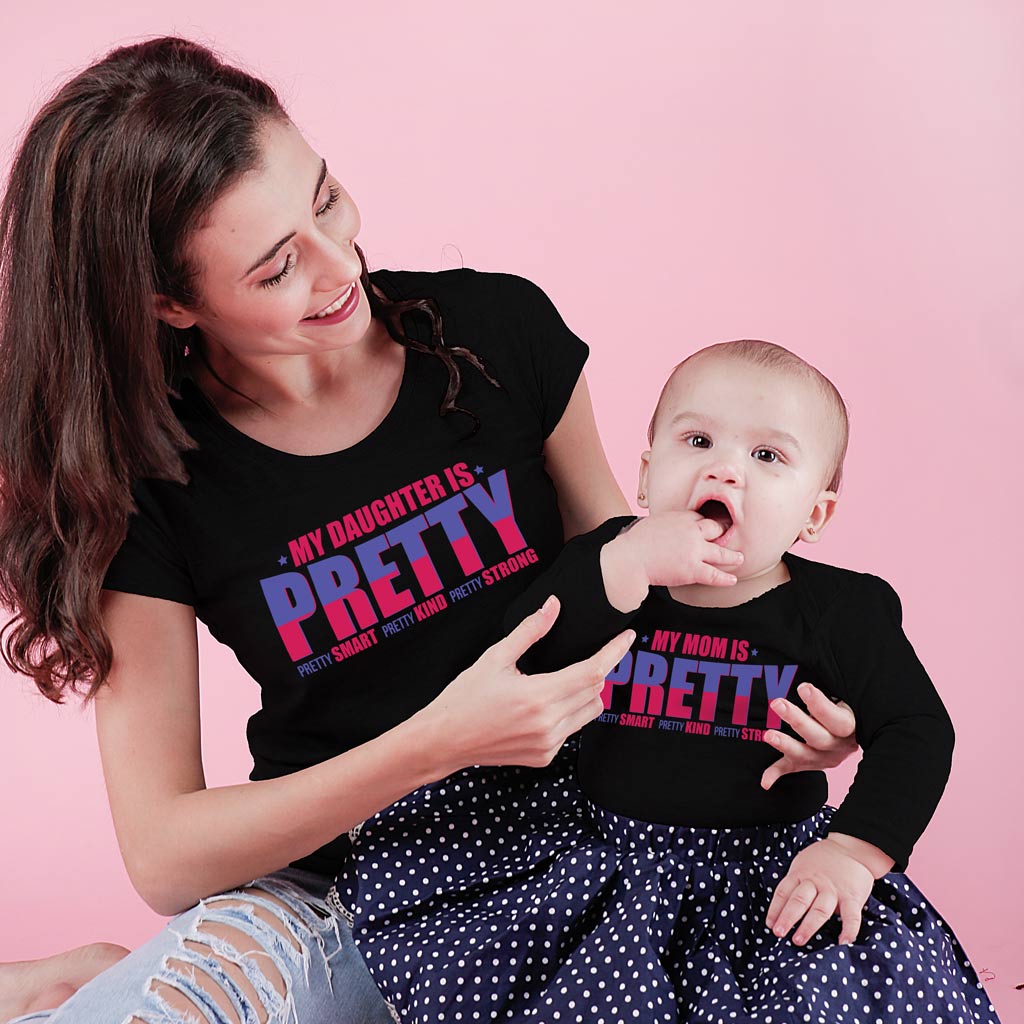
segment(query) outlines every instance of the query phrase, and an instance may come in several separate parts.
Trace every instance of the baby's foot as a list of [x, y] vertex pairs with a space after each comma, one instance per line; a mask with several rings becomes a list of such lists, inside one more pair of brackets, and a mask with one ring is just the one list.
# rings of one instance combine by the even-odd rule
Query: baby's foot
[[5, 1022], [31, 1012], [55, 1008], [94, 977], [126, 956], [130, 951], [121, 946], [109, 943], [93, 943], [40, 959], [0, 964], [0, 1022]]

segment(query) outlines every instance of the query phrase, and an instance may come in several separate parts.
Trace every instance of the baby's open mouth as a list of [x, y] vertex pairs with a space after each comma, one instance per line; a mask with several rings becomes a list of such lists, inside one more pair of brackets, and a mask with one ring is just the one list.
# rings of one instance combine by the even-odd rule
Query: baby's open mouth
[[703, 503], [697, 510], [699, 515], [705, 518], [711, 519], [720, 525], [723, 531], [727, 531], [733, 525], [733, 519], [726, 505], [720, 501], [716, 500], [710, 500]]

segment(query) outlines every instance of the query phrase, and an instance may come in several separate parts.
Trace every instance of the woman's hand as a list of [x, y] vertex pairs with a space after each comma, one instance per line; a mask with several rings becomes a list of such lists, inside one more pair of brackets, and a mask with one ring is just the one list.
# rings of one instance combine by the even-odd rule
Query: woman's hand
[[443, 758], [447, 774], [470, 765], [514, 764], [535, 767], [547, 765], [570, 735], [598, 716], [605, 709], [601, 697], [607, 673], [623, 658], [636, 635], [630, 630], [620, 634], [590, 658], [556, 672], [525, 675], [515, 667], [519, 658], [552, 627], [560, 608], [557, 598], [549, 597], [542, 608], [524, 620], [511, 634], [489, 648], [418, 715], [429, 718], [438, 743], [446, 747]]
[[797, 688], [810, 714], [804, 712], [783, 697], [772, 702], [771, 708], [803, 738], [802, 742], [777, 730], [764, 731], [763, 739], [781, 752], [782, 756], [764, 771], [761, 781], [762, 788], [767, 790], [783, 775], [798, 771], [827, 769], [840, 764], [859, 749], [854, 735], [856, 723], [851, 707], [842, 702], [835, 704], [812, 684], [804, 683]]

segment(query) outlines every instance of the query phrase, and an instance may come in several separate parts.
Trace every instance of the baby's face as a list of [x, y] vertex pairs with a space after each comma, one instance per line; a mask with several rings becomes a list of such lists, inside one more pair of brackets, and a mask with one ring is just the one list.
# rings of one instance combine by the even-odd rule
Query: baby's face
[[658, 413], [651, 450], [642, 456], [639, 490], [651, 511], [694, 509], [727, 527], [718, 542], [745, 555], [738, 578], [746, 579], [771, 571], [797, 539], [816, 541], [831, 515], [837, 495], [825, 489], [835, 453], [836, 433], [826, 401], [812, 382], [787, 371], [756, 366], [736, 358], [712, 354], [694, 359], [674, 374]]

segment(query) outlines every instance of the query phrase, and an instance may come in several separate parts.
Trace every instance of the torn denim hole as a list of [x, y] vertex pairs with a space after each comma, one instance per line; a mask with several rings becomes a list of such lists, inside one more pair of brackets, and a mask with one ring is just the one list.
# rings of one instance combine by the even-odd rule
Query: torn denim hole
[[[308, 969], [309, 949], [296, 950], [287, 936], [254, 913], [257, 906], [276, 909], [279, 922], [285, 914], [277, 905], [258, 898], [246, 897], [244, 904], [214, 909], [204, 908], [183, 940], [182, 952], [173, 955], [172, 960], [187, 960], [213, 977], [214, 982], [226, 992], [237, 1010], [241, 1007], [237, 1020], [242, 1024], [260, 1024], [262, 1018], [269, 1022], [282, 1022], [292, 1019], [298, 1024], [292, 990], [292, 975], [289, 966], [301, 963]], [[212, 934], [206, 929], [217, 924], [228, 926], [243, 933], [262, 949], [240, 952], [230, 939]], [[256, 1008], [224, 969], [224, 962], [237, 966], [254, 990], [260, 1006]], [[283, 981], [284, 992], [280, 993], [264, 969], [269, 962]], [[192, 950], [183, 945], [185, 941], [206, 945], [212, 950], [212, 955]], [[217, 1008], [211, 1021], [222, 1022], [222, 1011]], [[168, 969], [175, 970], [173, 963]]]
[[[269, 1022], [288, 1019], [289, 977], [278, 960], [264, 951], [238, 952], [231, 939], [204, 934], [199, 941], [208, 946], [210, 952], [192, 950], [202, 968], [226, 994], [237, 1017], [230, 1024], [261, 1024], [261, 1010]], [[223, 966], [224, 962], [237, 967], [256, 993], [260, 1006], [253, 1005], [251, 998]], [[286, 992], [282, 995], [260, 967], [258, 960], [268, 957], [282, 979]], [[182, 960], [180, 956], [174, 955], [171, 960]], [[176, 969], [175, 965], [169, 965], [170, 969]], [[224, 1013], [218, 1008], [218, 1014]]]
[[[284, 924], [288, 934], [298, 944], [298, 949], [278, 931], [252, 913], [255, 922], [251, 927], [271, 932], [272, 951], [278, 951], [293, 964], [302, 963], [304, 977], [308, 985], [311, 955], [310, 938], [316, 941], [330, 990], [333, 995], [333, 974], [323, 935], [329, 927], [333, 930], [337, 946], [335, 955], [342, 951], [342, 940], [337, 917], [329, 903], [284, 880], [264, 878], [254, 881], [240, 891], [221, 894], [204, 900], [207, 920], [214, 913], [232, 915], [249, 925], [250, 919], [244, 906], [237, 905], [247, 903], [265, 908]], [[287, 915], [280, 905], [259, 896], [261, 890], [278, 899], [290, 909], [292, 915]], [[236, 906], [213, 910], [216, 902], [235, 902]], [[288, 972], [282, 971], [288, 985]], [[225, 924], [233, 923], [224, 919]]]
[[[129, 1022], [142, 1021], [149, 1024], [228, 1024], [220, 1008], [197, 974], [197, 969], [213, 984], [222, 984], [225, 979], [234, 988], [233, 984], [213, 960], [183, 947], [178, 951], [163, 957], [159, 971], [147, 981], [142, 1012], [130, 1015]], [[157, 984], [171, 989], [189, 1001], [195, 1010], [185, 1010], [172, 1006], [163, 993], [157, 990]], [[180, 965], [170, 964], [171, 960], [180, 961]], [[186, 971], [181, 967], [192, 968]]]
[[[283, 880], [262, 878], [245, 887], [201, 900], [199, 910], [186, 934], [174, 930], [180, 948], [164, 957], [159, 970], [146, 984], [142, 1011], [131, 1014], [123, 1024], [255, 1024], [285, 1024], [289, 1021], [299, 1024], [292, 986], [295, 968], [301, 963], [308, 983], [312, 941], [317, 941], [329, 986], [333, 993], [332, 970], [327, 957], [324, 936], [331, 927], [341, 950], [339, 919], [327, 902]], [[231, 939], [208, 933], [209, 926], [219, 924], [243, 933], [258, 949], [240, 953]], [[191, 1010], [175, 1008], [160, 991], [169, 995], [168, 988], [190, 1002]], [[225, 968], [232, 964], [253, 989], [246, 993]], [[267, 966], [272, 963], [282, 981], [275, 984], [266, 975]], [[232, 1013], [216, 1001], [223, 992]], [[256, 913], [257, 907], [268, 913], [268, 921]], [[260, 895], [261, 890], [281, 903]]]
[[[314, 937], [325, 951], [318, 918], [311, 909], [295, 907], [293, 894], [272, 892], [288, 909], [253, 892], [231, 892], [200, 901], [200, 909], [186, 935], [176, 931], [180, 949], [164, 957], [160, 971], [148, 982], [144, 1018], [146, 1024], [178, 1024], [183, 1019], [200, 1024], [283, 1024], [289, 1020], [299, 1024], [292, 989], [292, 968], [302, 963], [307, 979], [310, 955], [309, 940]], [[231, 939], [210, 933], [209, 926], [221, 924], [244, 934], [258, 949], [240, 952]], [[174, 990], [198, 1008], [198, 1014], [174, 1008], [158, 988], [162, 985]], [[225, 968], [229, 964], [236, 966], [255, 993], [256, 999], [241, 989]], [[226, 996], [235, 1016], [227, 1015], [211, 990], [213, 986]], [[283, 994], [265, 972], [268, 964], [272, 964], [281, 980]], [[258, 907], [266, 910], [274, 923], [268, 922], [255, 913]], [[302, 918], [301, 924], [290, 918], [293, 912]], [[325, 965], [330, 982], [330, 968]]]

